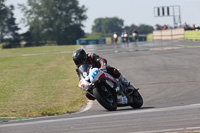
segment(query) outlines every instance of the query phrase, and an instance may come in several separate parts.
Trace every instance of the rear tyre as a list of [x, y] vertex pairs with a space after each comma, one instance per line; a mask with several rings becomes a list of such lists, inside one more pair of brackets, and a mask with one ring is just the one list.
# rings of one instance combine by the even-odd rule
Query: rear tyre
[[134, 93], [131, 98], [131, 102], [129, 104], [131, 107], [136, 108], [141, 108], [141, 107], [143, 104], [143, 99], [139, 92], [138, 91], [134, 92]]
[[116, 98], [109, 89], [104, 86], [100, 86], [102, 87], [95, 88], [93, 89], [93, 93], [98, 102], [106, 109], [109, 111], [115, 111], [117, 108], [117, 100]]

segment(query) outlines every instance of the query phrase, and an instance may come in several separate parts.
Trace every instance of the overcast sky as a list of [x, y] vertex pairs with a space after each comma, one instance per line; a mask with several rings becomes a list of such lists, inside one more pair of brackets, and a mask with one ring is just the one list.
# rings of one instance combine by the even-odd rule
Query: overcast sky
[[[172, 26], [173, 26], [173, 17], [154, 17], [154, 7], [180, 5], [181, 9], [181, 20], [183, 25], [185, 22], [190, 25], [197, 24], [195, 25], [200, 25], [200, 0], [122, 0], [79, 0], [80, 5], [85, 5], [88, 9], [87, 13], [88, 19], [84, 22], [85, 28], [84, 27], [85, 32], [91, 32], [91, 28], [95, 19], [101, 17], [117, 17], [124, 20], [124, 25], [128, 26], [132, 24], [137, 24], [135, 25], [144, 24], [148, 24], [153, 26], [156, 24], [165, 25], [163, 24], [168, 24]], [[7, 5], [12, 4], [16, 7], [16, 8], [14, 12], [15, 16], [17, 19], [17, 23], [20, 23], [20, 20], [23, 16], [22, 12], [18, 9], [17, 8], [17, 4], [20, 3], [25, 3], [28, 1], [26, 0], [7, 0]], [[27, 28], [22, 24], [20, 24], [21, 31], [19, 32], [23, 32], [27, 30]]]

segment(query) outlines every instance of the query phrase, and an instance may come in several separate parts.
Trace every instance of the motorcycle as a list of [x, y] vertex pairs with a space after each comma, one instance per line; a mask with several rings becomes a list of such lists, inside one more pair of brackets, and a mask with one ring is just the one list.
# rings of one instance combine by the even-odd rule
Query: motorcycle
[[127, 33], [124, 33], [123, 36], [123, 43], [129, 43], [129, 38]]
[[132, 35], [134, 43], [135, 41], [136, 43], [138, 36], [138, 34], [137, 33], [133, 33]]
[[119, 81], [109, 74], [98, 68], [92, 68], [92, 65], [86, 64], [82, 64], [78, 69], [78, 70], [80, 74], [80, 78], [79, 87], [86, 91], [86, 92], [97, 100], [103, 107], [109, 111], [113, 111], [117, 110], [117, 107], [128, 106], [130, 106], [134, 108], [140, 108], [143, 104], [143, 99], [138, 90], [131, 85], [129, 87], [125, 87], [122, 83], [123, 82]]
[[117, 44], [118, 40], [118, 35], [115, 33], [113, 36], [113, 43]]

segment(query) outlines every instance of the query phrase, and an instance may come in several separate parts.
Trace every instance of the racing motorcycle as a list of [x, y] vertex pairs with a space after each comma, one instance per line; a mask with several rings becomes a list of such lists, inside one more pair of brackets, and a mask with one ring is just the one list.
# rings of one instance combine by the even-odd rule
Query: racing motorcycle
[[78, 69], [78, 70], [80, 74], [80, 78], [79, 87], [80, 87], [97, 100], [103, 107], [109, 111], [113, 111], [117, 110], [117, 107], [126, 106], [130, 106], [134, 108], [140, 108], [143, 104], [143, 99], [138, 90], [131, 85], [129, 87], [125, 87], [122, 83], [109, 74], [102, 70], [98, 68], [92, 68], [92, 65], [86, 64], [82, 64]]
[[127, 33], [124, 33], [123, 36], [123, 43], [129, 43], [129, 38]]
[[118, 35], [115, 33], [113, 36], [113, 43], [115, 43], [115, 45], [118, 41]]

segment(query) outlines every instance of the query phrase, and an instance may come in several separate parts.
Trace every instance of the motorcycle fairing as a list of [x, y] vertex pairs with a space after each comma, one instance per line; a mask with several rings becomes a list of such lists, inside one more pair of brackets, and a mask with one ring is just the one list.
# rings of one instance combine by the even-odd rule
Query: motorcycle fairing
[[118, 82], [116, 79], [109, 74], [108, 73], [104, 73], [98, 78], [100, 79], [105, 78], [103, 79], [108, 79], [116, 83]]
[[108, 79], [116, 83], [117, 83], [117, 80], [109, 74], [107, 73], [105, 73], [97, 68], [95, 68], [89, 73], [91, 73], [90, 76], [90, 81], [93, 83], [103, 78]]

